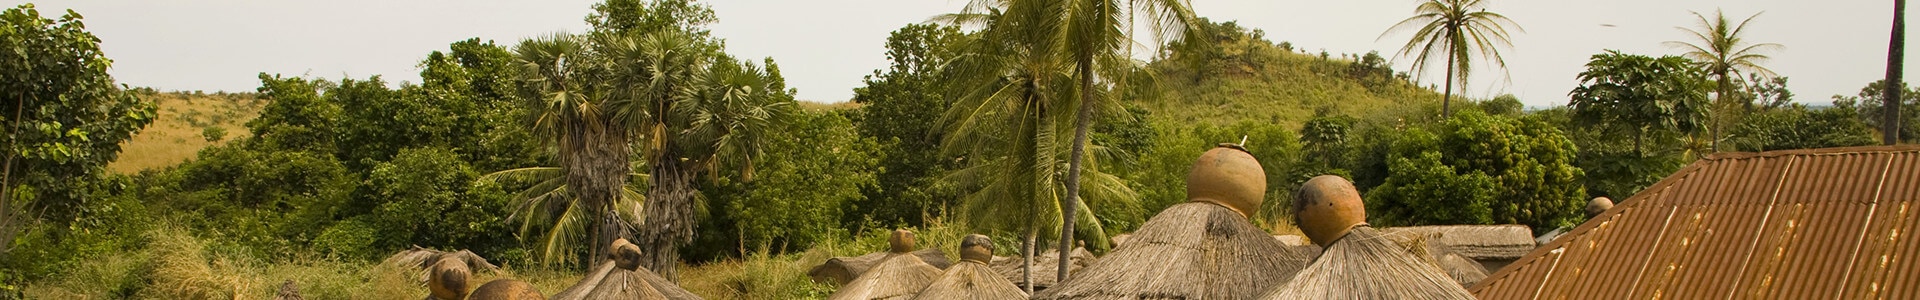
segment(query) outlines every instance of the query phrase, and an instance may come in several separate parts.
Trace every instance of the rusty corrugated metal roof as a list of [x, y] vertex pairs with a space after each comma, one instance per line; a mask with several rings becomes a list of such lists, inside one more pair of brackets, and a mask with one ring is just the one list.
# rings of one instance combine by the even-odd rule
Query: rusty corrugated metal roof
[[1902, 145], [1718, 154], [1690, 165], [1503, 268], [1469, 290], [1482, 299], [1920, 299], [1920, 241], [1914, 234], [1920, 224], [1920, 145]]

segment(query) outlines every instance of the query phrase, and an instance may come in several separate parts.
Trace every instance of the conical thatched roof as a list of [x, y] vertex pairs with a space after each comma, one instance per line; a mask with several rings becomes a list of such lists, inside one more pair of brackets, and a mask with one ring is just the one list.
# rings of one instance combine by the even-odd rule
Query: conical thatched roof
[[[808, 275], [815, 283], [832, 283], [838, 285], [845, 285], [875, 266], [891, 253], [884, 250], [855, 257], [834, 257], [809, 270]], [[922, 249], [911, 253], [919, 258], [924, 262], [937, 268], [945, 269], [952, 265], [945, 252], [939, 249]]]
[[1474, 299], [1454, 279], [1438, 268], [1389, 240], [1378, 231], [1363, 225], [1352, 229], [1343, 237], [1336, 240], [1310, 265], [1289, 281], [1265, 296], [1264, 299]]
[[410, 249], [401, 251], [384, 260], [383, 264], [416, 270], [420, 275], [420, 280], [423, 284], [429, 281], [429, 270], [443, 259], [453, 259], [464, 264], [474, 273], [487, 272], [497, 272], [500, 268], [484, 258], [468, 250], [450, 251], [443, 251], [412, 245]]
[[928, 286], [942, 274], [941, 270], [930, 265], [911, 253], [914, 246], [913, 234], [905, 230], [896, 230], [889, 241], [892, 249], [890, 254], [883, 258], [880, 263], [842, 287], [827, 299], [840, 300], [909, 299]]
[[962, 262], [947, 269], [945, 273], [916, 295], [913, 300], [1003, 300], [1026, 299], [1028, 295], [1012, 282], [990, 268], [985, 262], [992, 259], [992, 243], [987, 237], [975, 234], [964, 238], [961, 246]]
[[639, 299], [696, 300], [701, 298], [685, 290], [639, 265], [639, 255], [638, 248], [624, 239], [616, 240], [609, 259], [600, 263], [577, 284], [558, 293], [548, 299], [559, 300], [613, 299]]
[[1034, 299], [1251, 299], [1285, 281], [1307, 264], [1309, 258], [1296, 256], [1277, 240], [1249, 222], [1239, 212], [1211, 203], [1190, 202], [1172, 206], [1142, 225], [1129, 239], [1097, 262], [1077, 273], [1072, 273], [1068, 281], [1037, 294]]
[[[1044, 250], [1035, 255], [1032, 271], [1034, 290], [1039, 291], [1057, 285], [1058, 260], [1059, 250]], [[1024, 257], [1014, 256], [1016, 257], [993, 257], [988, 264], [992, 270], [1018, 286], [1026, 286], [1023, 270], [1024, 266]], [[1093, 254], [1084, 248], [1077, 248], [1071, 252], [1068, 271], [1072, 273], [1076, 273], [1097, 261]]]

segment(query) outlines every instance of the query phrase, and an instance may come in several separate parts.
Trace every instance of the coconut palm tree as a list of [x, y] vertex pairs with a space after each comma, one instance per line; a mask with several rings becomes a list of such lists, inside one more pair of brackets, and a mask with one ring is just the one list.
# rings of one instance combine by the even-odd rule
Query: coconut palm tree
[[[1085, 168], [1088, 134], [1097, 110], [1119, 108], [1115, 103], [1101, 102], [1111, 85], [1101, 79], [1128, 72], [1134, 67], [1129, 51], [1134, 41], [1131, 29], [1137, 24], [1152, 27], [1157, 38], [1182, 37], [1190, 28], [1187, 21], [1194, 17], [1186, 0], [974, 0], [961, 15], [985, 16], [999, 11], [1000, 18], [991, 23], [985, 18], [969, 19], [993, 32], [1020, 32], [1022, 38], [1033, 40], [1002, 46], [1025, 47], [1024, 51], [1037, 55], [1052, 55], [1063, 62], [1077, 86], [1068, 97], [1066, 104], [1073, 108], [1073, 130], [1065, 182], [1065, 197], [1059, 206], [1065, 208], [1059, 251], [1065, 258], [1072, 249], [1072, 233], [1077, 222], [1082, 173]], [[1133, 17], [1135, 12], [1145, 12], [1147, 22], [1139, 23]], [[1058, 280], [1064, 281], [1068, 273], [1058, 272]], [[1059, 269], [1064, 271], [1067, 263], [1063, 259]], [[1008, 38], [1013, 35], [995, 35]]]
[[1905, 0], [1895, 0], [1894, 15], [1889, 48], [1885, 82], [1885, 89], [1883, 93], [1882, 114], [1883, 145], [1893, 145], [1898, 143], [1901, 129], [1899, 111], [1903, 82], [1904, 34], [1904, 18]]
[[1697, 12], [1692, 13], [1697, 19], [1696, 28], [1676, 27], [1688, 33], [1692, 41], [1669, 41], [1664, 44], [1687, 51], [1683, 56], [1702, 64], [1715, 83], [1715, 93], [1712, 114], [1710, 150], [1717, 152], [1721, 129], [1727, 121], [1727, 114], [1736, 97], [1731, 96], [1742, 74], [1754, 74], [1772, 78], [1775, 73], [1759, 65], [1769, 59], [1765, 52], [1780, 49], [1781, 45], [1773, 43], [1750, 43], [1745, 40], [1744, 29], [1760, 12], [1734, 24], [1721, 12], [1716, 10], [1716, 16], [1710, 19]]
[[1450, 116], [1450, 106], [1451, 92], [1457, 79], [1463, 87], [1471, 71], [1470, 67], [1474, 53], [1492, 59], [1494, 65], [1504, 70], [1506, 66], [1498, 48], [1512, 46], [1507, 28], [1511, 27], [1517, 31], [1524, 31], [1518, 24], [1500, 14], [1486, 11], [1487, 0], [1429, 0], [1416, 7], [1414, 16], [1395, 24], [1382, 34], [1380, 39], [1399, 31], [1416, 30], [1411, 39], [1402, 47], [1397, 56], [1414, 58], [1412, 67], [1417, 70], [1425, 70], [1436, 54], [1445, 56], [1446, 82], [1443, 98], [1443, 117]]

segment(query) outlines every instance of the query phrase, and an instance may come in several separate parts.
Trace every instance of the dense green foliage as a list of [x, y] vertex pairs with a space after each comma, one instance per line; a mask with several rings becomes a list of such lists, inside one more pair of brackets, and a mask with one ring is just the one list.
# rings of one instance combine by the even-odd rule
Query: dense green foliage
[[[1883, 102], [1886, 97], [1883, 93], [1885, 85], [1883, 80], [1868, 83], [1856, 96], [1834, 95], [1834, 106], [1838, 108], [1856, 110], [1859, 120], [1878, 131], [1883, 130]], [[1903, 82], [1900, 102], [1901, 127], [1898, 135], [1901, 141], [1909, 143], [1920, 142], [1920, 95], [1919, 91]]]
[[[958, 27], [913, 23], [891, 33], [886, 44], [890, 68], [876, 71], [864, 79], [865, 86], [855, 88], [853, 102], [865, 105], [853, 115], [858, 121], [855, 125], [863, 136], [877, 139], [886, 154], [880, 158], [881, 171], [877, 188], [869, 189], [864, 201], [854, 203], [852, 209], [868, 219], [885, 224], [924, 224], [925, 217], [943, 215], [955, 196], [951, 190], [942, 190], [936, 178], [954, 167], [953, 159], [940, 154], [938, 147], [944, 135], [934, 123], [947, 108], [949, 99], [942, 94], [942, 67], [956, 57], [963, 37]], [[868, 221], [861, 219], [849, 219], [849, 223]]]
[[1576, 77], [1583, 83], [1570, 93], [1572, 99], [1569, 104], [1578, 123], [1631, 137], [1635, 151], [1644, 153], [1644, 145], [1649, 136], [1664, 132], [1691, 134], [1704, 126], [1708, 110], [1701, 73], [1695, 64], [1677, 56], [1651, 57], [1610, 51], [1606, 53], [1593, 55], [1586, 69]]
[[1517, 119], [1466, 112], [1430, 129], [1414, 128], [1404, 132], [1393, 145], [1389, 159], [1390, 173], [1383, 184], [1367, 193], [1371, 218], [1384, 225], [1469, 224], [1525, 224], [1537, 229], [1567, 226], [1579, 220], [1586, 193], [1580, 182], [1584, 171], [1573, 165], [1576, 151], [1572, 141], [1552, 124], [1531, 118]]

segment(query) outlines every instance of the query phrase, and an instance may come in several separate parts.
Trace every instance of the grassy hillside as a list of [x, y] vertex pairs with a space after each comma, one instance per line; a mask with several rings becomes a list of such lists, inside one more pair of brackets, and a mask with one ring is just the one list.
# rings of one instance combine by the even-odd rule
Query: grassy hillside
[[[122, 150], [117, 160], [109, 164], [108, 169], [116, 173], [128, 174], [147, 169], [175, 165], [195, 156], [200, 149], [251, 136], [244, 124], [258, 115], [265, 102], [251, 94], [203, 94], [179, 92], [148, 93], [140, 97], [154, 101], [158, 106], [158, 119], [122, 145]], [[208, 128], [219, 128], [226, 133], [219, 140], [209, 140], [205, 134]]]
[[1220, 57], [1199, 62], [1186, 58], [1159, 60], [1148, 67], [1154, 74], [1154, 82], [1145, 94], [1153, 96], [1133, 102], [1150, 111], [1155, 119], [1185, 124], [1204, 123], [1223, 125], [1243, 120], [1284, 124], [1289, 128], [1296, 128], [1322, 110], [1332, 114], [1365, 117], [1391, 111], [1401, 111], [1439, 102], [1441, 93], [1416, 86], [1398, 76], [1376, 55], [1313, 55], [1300, 53], [1256, 39], [1239, 43], [1224, 43], [1218, 46], [1226, 49]]

